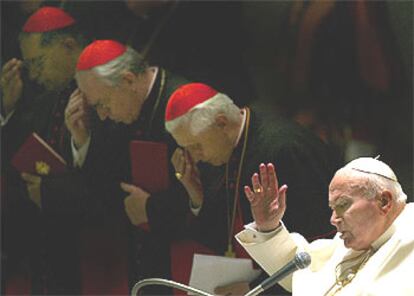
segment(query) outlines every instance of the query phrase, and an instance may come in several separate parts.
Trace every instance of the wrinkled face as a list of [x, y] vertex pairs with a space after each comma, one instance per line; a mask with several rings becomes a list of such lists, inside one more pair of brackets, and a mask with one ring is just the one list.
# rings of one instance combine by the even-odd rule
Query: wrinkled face
[[31, 33], [22, 38], [20, 45], [23, 57], [24, 63], [28, 70], [29, 78], [49, 90], [56, 90], [56, 89], [66, 85], [74, 76], [75, 60], [73, 56], [74, 52], [65, 47], [62, 38], [57, 38], [50, 44], [42, 46], [41, 43], [41, 33]]
[[106, 84], [100, 80], [91, 72], [85, 72], [78, 75], [77, 80], [78, 86], [85, 98], [89, 106], [90, 106], [96, 110], [101, 120], [108, 118], [116, 122], [121, 122], [127, 124], [134, 122], [138, 118], [140, 110], [140, 106], [137, 102], [137, 96], [130, 86], [121, 82], [119, 85], [114, 86]]
[[340, 233], [346, 247], [356, 250], [363, 250], [368, 249], [375, 240], [386, 230], [385, 221], [385, 217], [381, 212], [381, 208], [377, 198], [368, 198], [363, 195], [363, 191], [359, 188], [355, 187], [358, 181], [363, 183], [363, 180], [353, 177], [336, 175], [331, 182], [329, 189], [329, 204], [332, 210], [331, 224], [335, 226]]
[[189, 126], [182, 126], [177, 128], [172, 135], [175, 139], [178, 145], [182, 147], [188, 151], [195, 162], [202, 161], [215, 166], [219, 166], [228, 162], [228, 160], [233, 150], [233, 145], [226, 132], [220, 127], [214, 125], [205, 129], [197, 135], [191, 135]]

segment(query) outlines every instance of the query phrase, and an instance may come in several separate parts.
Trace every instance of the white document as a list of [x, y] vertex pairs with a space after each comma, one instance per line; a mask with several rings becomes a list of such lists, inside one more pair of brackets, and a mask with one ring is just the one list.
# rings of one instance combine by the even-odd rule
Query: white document
[[253, 264], [251, 259], [230, 258], [221, 256], [194, 254], [192, 269], [189, 283], [191, 287], [197, 288], [206, 292], [213, 294], [216, 287], [242, 281], [249, 282], [256, 278], [260, 274], [260, 270], [253, 269]]

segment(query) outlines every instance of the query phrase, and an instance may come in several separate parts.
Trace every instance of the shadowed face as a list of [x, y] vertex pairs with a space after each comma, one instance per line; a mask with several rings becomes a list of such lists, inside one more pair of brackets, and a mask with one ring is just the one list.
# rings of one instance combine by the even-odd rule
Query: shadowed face
[[57, 38], [50, 43], [52, 44], [41, 45], [41, 33], [30, 33], [21, 38], [20, 45], [23, 57], [24, 63], [28, 70], [30, 79], [45, 87], [47, 90], [55, 90], [65, 86], [73, 79], [77, 55], [80, 49], [74, 42], [72, 38]]
[[108, 118], [116, 122], [121, 122], [126, 124], [130, 124], [138, 118], [141, 108], [138, 97], [132, 86], [121, 81], [118, 85], [113, 86], [105, 83], [97, 78], [92, 72], [88, 71], [89, 72], [80, 73], [77, 78], [78, 86], [85, 97], [88, 104], [96, 110], [101, 120]]
[[188, 151], [195, 162], [201, 161], [217, 166], [227, 163], [234, 148], [233, 143], [230, 139], [223, 126], [218, 126], [217, 124], [213, 124], [205, 129], [201, 132], [195, 135], [191, 134], [189, 126], [182, 126], [177, 128], [172, 134], [178, 145], [182, 147]]

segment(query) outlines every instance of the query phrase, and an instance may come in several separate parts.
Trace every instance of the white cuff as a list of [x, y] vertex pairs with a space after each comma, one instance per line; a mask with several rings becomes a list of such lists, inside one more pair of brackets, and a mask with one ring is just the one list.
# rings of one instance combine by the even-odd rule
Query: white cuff
[[190, 209], [193, 214], [193, 215], [198, 216], [200, 211], [201, 211], [202, 206], [197, 207], [193, 207], [193, 205], [191, 201], [191, 199], [189, 199], [189, 205]]
[[74, 167], [76, 167], [81, 168], [83, 165], [85, 161], [89, 147], [91, 138], [89, 135], [86, 142], [81, 148], [77, 149], [74, 143], [73, 136], [71, 139], [71, 146], [73, 158], [73, 163]]
[[15, 110], [11, 111], [7, 116], [4, 117], [1, 113], [0, 116], [0, 125], [1, 127], [5, 126], [12, 116], [14, 114]]
[[247, 231], [251, 233], [251, 236], [252, 242], [259, 243], [267, 241], [277, 235], [281, 230], [285, 228], [284, 224], [280, 220], [280, 225], [275, 230], [268, 232], [260, 232], [257, 228], [257, 226], [255, 222], [250, 223], [244, 226], [244, 227]]

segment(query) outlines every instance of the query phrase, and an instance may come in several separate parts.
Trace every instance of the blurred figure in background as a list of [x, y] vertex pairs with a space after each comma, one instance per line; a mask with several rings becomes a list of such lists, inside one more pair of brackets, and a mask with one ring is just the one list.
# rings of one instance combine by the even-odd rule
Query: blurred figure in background
[[[66, 142], [67, 132], [64, 126], [64, 111], [71, 92], [75, 89], [74, 78], [76, 61], [86, 41], [76, 24], [76, 20], [60, 8], [42, 7], [28, 18], [19, 36], [23, 61], [16, 58], [9, 60], [3, 67], [1, 77], [2, 103], [3, 107], [2, 114], [2, 176], [5, 181], [2, 190], [3, 211], [2, 220], [2, 261], [2, 271], [3, 289], [8, 293], [17, 293], [24, 285], [9, 286], [15, 276], [22, 274], [32, 282], [28, 287], [35, 294], [49, 293], [54, 294], [69, 294], [79, 293], [79, 276], [75, 227], [73, 220], [67, 221], [65, 215], [74, 201], [64, 204], [65, 198], [73, 196], [72, 183], [68, 187], [62, 186], [62, 180], [53, 176], [38, 176], [27, 174], [20, 175], [10, 164], [12, 156], [32, 132], [38, 133], [46, 142], [70, 162], [70, 145]], [[34, 89], [30, 81], [35, 82], [38, 86]], [[22, 73], [27, 70], [27, 79]]]
[[259, 98], [266, 99], [286, 112], [289, 117], [310, 128], [323, 140], [334, 143], [345, 159], [349, 160], [359, 156], [373, 156], [379, 154], [392, 165], [399, 175], [402, 183], [408, 192], [412, 191], [412, 71], [413, 2], [409, 1], [386, 1], [374, 2], [363, 0], [359, 1], [306, 1], [257, 3], [251, 2], [244, 3], [244, 17], [249, 43], [249, 58], [252, 77], [261, 77], [255, 83], [259, 91]]
[[131, 24], [132, 32], [128, 41], [131, 46], [141, 51], [148, 59], [150, 63], [162, 66], [175, 73], [179, 73], [185, 77], [190, 77], [195, 81], [202, 81], [223, 90], [236, 99], [239, 104], [243, 105], [253, 99], [253, 91], [251, 83], [247, 77], [246, 66], [243, 60], [245, 45], [245, 39], [244, 32], [241, 28], [241, 2], [235, 1], [228, 2], [224, 1], [213, 2], [209, 1], [144, 1], [126, 0], [126, 5], [136, 17], [135, 25]]

